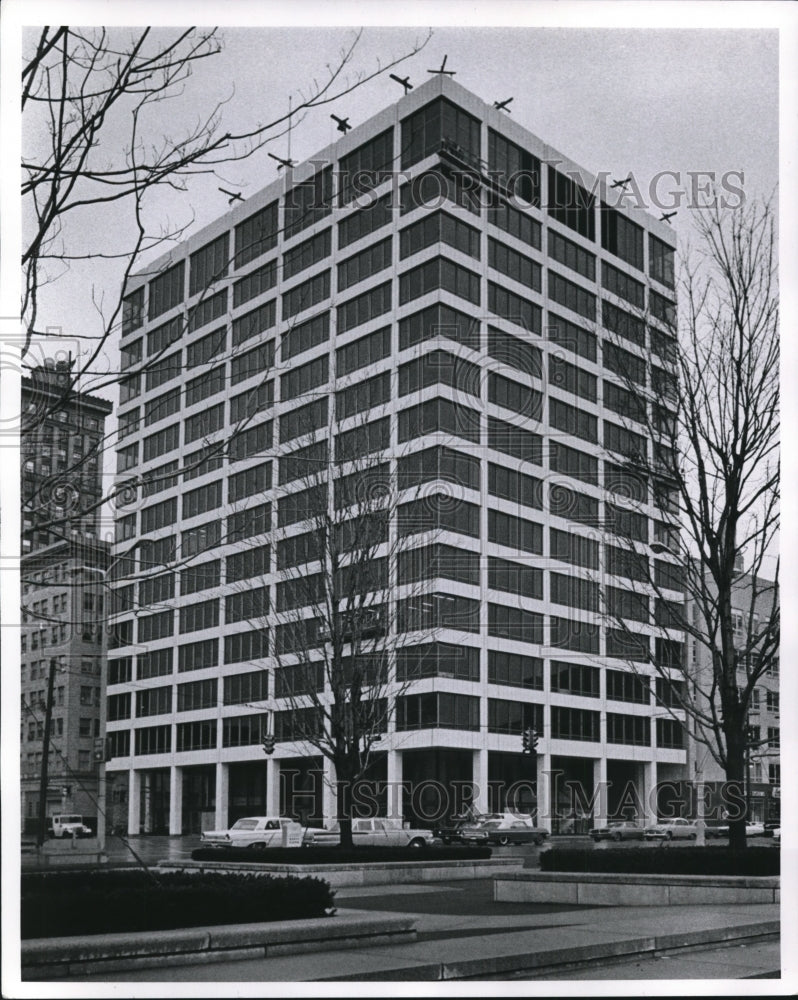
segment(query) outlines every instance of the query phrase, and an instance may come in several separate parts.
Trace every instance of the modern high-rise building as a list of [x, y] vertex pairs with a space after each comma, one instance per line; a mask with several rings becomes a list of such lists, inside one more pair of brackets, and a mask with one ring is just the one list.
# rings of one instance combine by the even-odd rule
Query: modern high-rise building
[[[21, 762], [22, 817], [25, 827], [32, 831], [38, 819], [43, 754], [48, 743], [46, 816], [63, 811], [80, 813], [93, 823], [98, 815], [98, 781], [101, 752], [106, 640], [105, 577], [109, 553], [108, 541], [100, 539], [100, 502], [102, 495], [102, 456], [105, 420], [113, 407], [106, 399], [74, 389], [70, 363], [46, 362], [22, 380], [22, 427], [21, 431], [23, 524], [21, 571]], [[49, 740], [45, 740], [45, 722], [52, 674], [51, 725]]]
[[[333, 450], [348, 431], [386, 466], [395, 487], [422, 482], [435, 531], [411, 531], [414, 546], [440, 545], [454, 566], [428, 582], [435, 648], [422, 675], [401, 691], [371, 773], [405, 789], [399, 810], [418, 822], [429, 818], [427, 803], [413, 792], [435, 781], [448, 791], [473, 781], [477, 808], [529, 807], [530, 757], [522, 752], [522, 733], [537, 731], [537, 820], [560, 831], [580, 830], [633, 797], [641, 819], [656, 814], [656, 784], [682, 776], [685, 760], [683, 725], [665, 707], [669, 695], [648, 656], [676, 664], [683, 636], [654, 627], [654, 595], [643, 584], [669, 533], [639, 462], [653, 454], [629, 380], [644, 393], [667, 382], [674, 343], [668, 324], [674, 308], [674, 236], [669, 226], [644, 211], [617, 204], [617, 192], [449, 78], [436, 76], [215, 221], [131, 281], [125, 295], [117, 472], [131, 486], [117, 522], [117, 599], [108, 688], [109, 773], [128, 800], [128, 832], [193, 833], [252, 813], [298, 812], [297, 794], [306, 790], [329, 818], [336, 808], [320, 775], [331, 771], [310, 745], [294, 741], [281, 721], [289, 708], [274, 679], [281, 629], [254, 629], [241, 612], [241, 588], [257, 590], [263, 607], [286, 607], [286, 570], [301, 565], [309, 489], [301, 471]], [[276, 735], [276, 752], [266, 760], [260, 746], [264, 731]], [[406, 645], [430, 644], [430, 637], [408, 633]]]

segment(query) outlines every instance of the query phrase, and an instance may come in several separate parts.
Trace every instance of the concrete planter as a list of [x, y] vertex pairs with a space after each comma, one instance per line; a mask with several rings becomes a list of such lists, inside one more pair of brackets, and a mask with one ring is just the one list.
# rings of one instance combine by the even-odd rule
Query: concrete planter
[[337, 914], [331, 917], [280, 922], [226, 925], [146, 932], [132, 932], [80, 937], [43, 938], [23, 941], [21, 950], [22, 976], [23, 980], [39, 980], [157, 967], [166, 963], [183, 965], [268, 957], [334, 949], [356, 948], [413, 941], [416, 937], [414, 918], [405, 916], [387, 917], [382, 916]]
[[780, 881], [778, 876], [764, 877], [657, 875], [645, 875], [621, 873], [589, 873], [555, 872], [539, 873], [521, 871], [494, 876], [494, 900], [501, 902], [563, 903], [597, 906], [653, 906], [778, 903], [780, 899]]
[[325, 880], [333, 887], [429, 882], [481, 878], [504, 872], [510, 873], [523, 869], [525, 858], [520, 856], [501, 859], [401, 862], [355, 863], [336, 865], [311, 865], [250, 863], [215, 861], [159, 861], [156, 867], [159, 871], [170, 872], [198, 871], [249, 873], [277, 876], [316, 877]]

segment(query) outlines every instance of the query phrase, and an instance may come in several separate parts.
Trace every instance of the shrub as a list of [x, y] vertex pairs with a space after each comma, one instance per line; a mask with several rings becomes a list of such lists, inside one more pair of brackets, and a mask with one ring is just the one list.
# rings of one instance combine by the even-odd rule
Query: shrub
[[151, 930], [322, 917], [333, 905], [333, 894], [328, 883], [318, 878], [276, 877], [245, 874], [208, 874], [202, 873], [156, 874], [158, 884], [142, 870], [39, 873], [23, 874], [21, 890], [21, 936], [25, 938]]
[[715, 847], [698, 847], [671, 849], [665, 848], [635, 848], [612, 850], [553, 848], [540, 855], [540, 866], [543, 871], [600, 873], [655, 874], [767, 876], [780, 874], [779, 851], [768, 847], [747, 849], [741, 851]]
[[251, 863], [318, 865], [373, 863], [487, 859], [491, 857], [491, 849], [486, 847], [436, 847], [429, 849], [402, 847], [359, 846], [347, 851], [337, 846], [289, 848], [199, 848], [192, 851], [192, 860], [222, 862], [229, 861]]

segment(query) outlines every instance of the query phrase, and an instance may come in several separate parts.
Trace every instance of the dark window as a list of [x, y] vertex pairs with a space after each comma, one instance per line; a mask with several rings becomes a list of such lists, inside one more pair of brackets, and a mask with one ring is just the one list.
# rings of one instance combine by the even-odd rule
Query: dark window
[[651, 739], [650, 726], [650, 718], [643, 716], [624, 715], [607, 712], [607, 743], [643, 746], [650, 746]]
[[345, 375], [388, 357], [391, 352], [391, 328], [387, 327], [369, 334], [338, 348], [336, 352], [336, 368], [338, 377]]
[[559, 400], [551, 398], [549, 402], [549, 420], [552, 427], [592, 443], [598, 443], [598, 422], [597, 417], [578, 408]]
[[602, 266], [602, 285], [604, 289], [624, 299], [640, 310], [645, 309], [645, 288], [644, 284], [632, 278], [624, 272], [603, 261]]
[[605, 300], [602, 300], [602, 325], [613, 333], [641, 347], [645, 347], [645, 325], [644, 320], [613, 305]]
[[137, 681], [153, 677], [170, 675], [173, 671], [173, 651], [171, 647], [160, 649], [152, 650], [137, 657], [137, 668], [136, 673]]
[[643, 583], [649, 582], [648, 559], [647, 555], [628, 548], [623, 548], [606, 543], [605, 550], [607, 572], [614, 576], [620, 576]]
[[476, 215], [480, 215], [480, 185], [474, 174], [461, 171], [442, 162], [440, 165], [414, 177], [411, 181], [400, 188], [400, 214], [403, 216], [421, 206], [426, 206], [431, 209], [441, 208], [448, 201]]
[[488, 353], [491, 357], [508, 366], [538, 378], [542, 377], [542, 354], [539, 347], [492, 327], [488, 327]]
[[163, 726], [143, 727], [135, 729], [135, 755], [162, 754], [171, 753], [172, 745], [171, 737], [172, 731], [172, 726], [168, 724]]
[[603, 203], [601, 203], [601, 244], [603, 248], [643, 272], [644, 262], [643, 257], [644, 253], [643, 244], [644, 231], [641, 227], [613, 208]]
[[270, 600], [269, 587], [265, 585], [260, 587], [247, 589], [238, 593], [228, 595], [225, 599], [225, 623], [229, 624], [241, 621], [249, 621], [262, 619], [268, 614]]
[[[670, 679], [658, 677], [656, 680], [656, 698], [658, 703], [668, 707], [677, 708], [682, 706], [686, 694], [684, 681], [674, 679]], [[674, 666], [678, 666], [679, 661], [672, 661]], [[681, 644], [677, 644], [681, 649]]]
[[218, 666], [218, 646], [220, 641], [216, 638], [183, 644], [178, 647], [178, 672], [187, 672], [214, 667]]
[[329, 371], [329, 355], [323, 354], [304, 364], [293, 368], [280, 377], [280, 399], [284, 402], [303, 395], [324, 384], [328, 381]]
[[[651, 314], [657, 319], [673, 330], [676, 325], [676, 306], [674, 302], [652, 290], [649, 298]], [[657, 331], [657, 353], [668, 360], [674, 360], [677, 349], [676, 341], [672, 338], [666, 337]], [[652, 348], [654, 347], [655, 339], [652, 332]], [[667, 348], [663, 349], [663, 344], [667, 344]]]
[[398, 460], [399, 489], [404, 489], [437, 479], [442, 480], [478, 490], [480, 485], [480, 462], [478, 458], [464, 454], [446, 446], [434, 446], [407, 456], [401, 456]]
[[330, 271], [329, 269], [311, 277], [282, 295], [282, 317], [284, 321], [305, 310], [310, 308], [330, 297]]
[[226, 348], [227, 330], [224, 326], [204, 336], [188, 346], [186, 360], [187, 368], [191, 368], [208, 363], [223, 353]]
[[330, 313], [327, 311], [292, 327], [283, 334], [280, 352], [282, 361], [285, 362], [298, 355], [322, 343], [326, 342], [329, 338], [329, 327]]
[[160, 396], [150, 400], [145, 404], [144, 411], [144, 421], [146, 427], [176, 413], [180, 410], [180, 388], [177, 387]]
[[137, 718], [148, 716], [161, 715], [170, 713], [172, 709], [172, 685], [137, 690], [136, 697], [136, 714]]
[[479, 731], [479, 697], [439, 692], [429, 692], [424, 694], [401, 696], [396, 699], [396, 729], [400, 731], [435, 728], [443, 728]]
[[595, 198], [578, 182], [549, 165], [548, 172], [548, 213], [552, 218], [590, 240], [595, 240]]
[[519, 654], [488, 650], [488, 682], [496, 684], [538, 690], [543, 690], [543, 662], [541, 658]]
[[205, 749], [215, 749], [217, 745], [217, 723], [215, 719], [211, 721], [198, 721], [178, 724], [176, 728], [176, 752], [184, 752]]
[[591, 666], [567, 661], [552, 660], [550, 664], [552, 692], [563, 693], [596, 698], [600, 697], [600, 669]]
[[316, 516], [327, 509], [327, 483], [322, 483], [300, 491], [281, 496], [278, 502], [278, 527], [284, 527]]
[[542, 310], [539, 306], [511, 292], [505, 288], [489, 280], [488, 285], [488, 311], [530, 332], [541, 334]]
[[122, 326], [122, 335], [123, 337], [141, 327], [144, 320], [143, 316], [144, 298], [144, 288], [142, 287], [135, 291], [124, 296], [122, 303], [123, 307]]
[[185, 559], [190, 556], [198, 554], [220, 544], [221, 538], [221, 521], [215, 519], [181, 533], [181, 558]]
[[201, 448], [189, 454], [184, 458], [183, 469], [183, 479], [187, 482], [223, 468], [224, 461], [221, 445], [217, 445], [210, 455], [206, 448]]
[[149, 300], [148, 317], [150, 321], [183, 301], [184, 297], [185, 273], [185, 261], [180, 261], [149, 282]]
[[599, 654], [600, 630], [598, 625], [550, 615], [550, 646], [562, 648], [577, 652], [593, 654]]
[[248, 548], [240, 552], [228, 555], [226, 562], [226, 582], [231, 583], [267, 574], [270, 567], [270, 545], [267, 544], [252, 548]]
[[597, 377], [577, 366], [572, 364], [556, 354], [552, 353], [549, 357], [549, 384], [595, 403], [597, 399]]
[[540, 205], [541, 164], [538, 158], [492, 129], [488, 129], [488, 170], [492, 181], [497, 184], [512, 197], [518, 197], [535, 206]]
[[491, 556], [488, 559], [488, 586], [493, 589], [516, 594], [539, 600], [543, 600], [543, 571], [539, 568]]
[[592, 455], [570, 447], [554, 440], [549, 441], [549, 462], [551, 471], [560, 473], [593, 485], [598, 485], [598, 460]]
[[260, 713], [241, 716], [225, 717], [222, 721], [222, 747], [230, 747], [254, 746], [261, 743], [269, 728], [269, 713]]
[[608, 612], [614, 618], [635, 621], [648, 625], [650, 620], [649, 599], [647, 595], [617, 587], [610, 586], [605, 589]]
[[[399, 369], [399, 396], [404, 396], [412, 392], [419, 391], [431, 385], [440, 384], [447, 385], [462, 392], [480, 398], [480, 367], [445, 351], [434, 351], [401, 365]], [[386, 372], [384, 378], [390, 377]]]
[[599, 588], [598, 583], [585, 579], [555, 572], [550, 572], [550, 598], [552, 603], [589, 611], [599, 611]]
[[338, 264], [337, 273], [337, 291], [341, 292], [372, 275], [378, 273], [392, 265], [392, 236], [368, 247]]
[[221, 563], [219, 559], [191, 566], [181, 571], [181, 596], [217, 587], [220, 582]]
[[480, 415], [478, 411], [444, 399], [434, 398], [399, 412], [399, 428], [398, 439], [400, 443], [418, 438], [422, 435], [441, 431], [478, 444], [480, 440]]
[[236, 308], [248, 301], [259, 296], [274, 287], [277, 281], [277, 260], [275, 259], [255, 270], [233, 283], [233, 306]]
[[328, 418], [328, 397], [324, 396], [284, 413], [280, 416], [280, 442], [284, 443], [300, 436], [306, 435], [326, 425]]
[[166, 323], [149, 332], [147, 336], [147, 355], [160, 354], [170, 346], [181, 339], [183, 332], [183, 323], [182, 316], [177, 316]]
[[219, 598], [199, 602], [195, 602], [180, 609], [180, 623], [179, 628], [180, 634], [211, 628], [217, 628], [219, 623]]
[[488, 447], [501, 452], [537, 465], [542, 465], [542, 439], [540, 435], [513, 424], [511, 424], [489, 415], [488, 420]]
[[603, 363], [604, 367], [625, 379], [633, 381], [640, 385], [645, 386], [647, 381], [646, 364], [645, 360], [613, 343], [604, 341], [602, 345]]
[[684, 725], [681, 721], [670, 719], [656, 719], [656, 743], [659, 748], [681, 749], [684, 747]]
[[559, 706], [551, 706], [551, 728], [552, 738], [592, 742], [598, 743], [600, 739], [600, 712]]
[[494, 404], [513, 411], [526, 417], [529, 421], [538, 423], [542, 414], [543, 393], [491, 371], [488, 375], [488, 401]]
[[436, 303], [418, 312], [405, 317], [399, 321], [399, 349], [403, 350], [416, 344], [435, 338], [448, 339], [474, 350], [480, 350], [480, 325], [477, 319], [444, 304]]
[[405, 169], [444, 147], [471, 163], [480, 161], [480, 121], [444, 98], [437, 98], [401, 122], [401, 167]]
[[579, 285], [566, 279], [550, 269], [548, 273], [549, 278], [548, 289], [550, 299], [566, 307], [592, 321], [596, 319], [596, 296]]
[[146, 373], [146, 391], [154, 390], [167, 382], [182, 372], [182, 351], [178, 351], [154, 363], [148, 365]]
[[548, 238], [548, 249], [549, 255], [552, 259], [574, 271], [591, 281], [595, 281], [596, 273], [596, 258], [594, 254], [584, 249], [552, 229], [549, 229]]
[[382, 450], [388, 447], [390, 442], [390, 419], [386, 417], [356, 426], [350, 430], [335, 435], [335, 459], [337, 463], [345, 463]]
[[339, 160], [339, 205], [344, 206], [356, 198], [374, 189], [392, 176], [393, 154], [393, 128], [391, 127], [344, 156]]
[[536, 249], [541, 249], [541, 228], [540, 223], [492, 192], [487, 192], [487, 215], [488, 221], [503, 231]]
[[399, 535], [404, 536], [432, 530], [444, 530], [479, 538], [480, 506], [459, 499], [454, 501], [448, 495], [434, 494], [399, 505], [397, 522]]
[[603, 399], [605, 407], [623, 416], [641, 423], [645, 423], [646, 417], [646, 406], [645, 401], [641, 396], [606, 380], [603, 383]]
[[400, 633], [423, 630], [450, 629], [476, 633], [480, 632], [479, 601], [461, 596], [439, 593], [433, 593], [403, 599], [397, 602], [397, 629]]
[[515, 700], [509, 700], [488, 698], [488, 732], [520, 735], [530, 727], [539, 733], [543, 732], [543, 705]]
[[186, 384], [184, 402], [185, 407], [189, 407], [225, 389], [225, 364], [220, 364], [207, 372], [191, 380]]
[[541, 268], [538, 263], [493, 238], [489, 238], [488, 243], [489, 254], [488, 261], [490, 267], [537, 292], [541, 292]]
[[478, 682], [480, 678], [480, 652], [477, 648], [438, 642], [431, 642], [400, 648], [397, 652], [397, 681], [404, 682], [431, 677], [447, 677], [461, 680]]
[[287, 241], [299, 233], [329, 215], [332, 209], [332, 167], [327, 167], [320, 170], [310, 179], [294, 186], [284, 197], [284, 237]]
[[391, 280], [345, 302], [337, 307], [337, 333], [341, 334], [388, 312], [391, 308]]
[[231, 398], [230, 403], [230, 423], [237, 424], [250, 419], [259, 413], [271, 408], [274, 402], [274, 380], [258, 384], [250, 389]]
[[674, 288], [674, 264], [675, 250], [670, 246], [657, 238], [653, 234], [649, 234], [649, 275], [669, 288]]
[[336, 419], [341, 420], [359, 413], [364, 412], [387, 402], [390, 398], [390, 372], [383, 372], [371, 378], [358, 382], [346, 389], [340, 390], [336, 393]]
[[142, 534], [146, 534], [172, 524], [177, 520], [177, 498], [170, 498], [161, 502], [144, 507], [141, 512], [141, 526]]
[[268, 697], [268, 673], [264, 670], [257, 670], [244, 673], [232, 675], [224, 678], [224, 693], [223, 697], [225, 705], [243, 704], [249, 702], [265, 701]]
[[613, 658], [636, 662], [649, 662], [649, 641], [647, 636], [642, 636], [638, 633], [625, 629], [607, 628], [607, 656]]
[[217, 681], [214, 677], [197, 681], [177, 684], [177, 711], [182, 712], [215, 707], [217, 703]]
[[597, 360], [597, 337], [592, 333], [549, 311], [548, 317], [547, 336], [550, 341], [571, 352], [594, 362]]
[[278, 232], [278, 203], [275, 201], [252, 215], [247, 219], [235, 227], [235, 249], [236, 255], [235, 264], [236, 268], [241, 267], [277, 246]]
[[189, 297], [201, 291], [205, 291], [218, 280], [226, 276], [228, 272], [229, 254], [229, 233], [225, 232], [204, 247], [192, 254], [190, 260]]
[[531, 643], [540, 645], [544, 642], [543, 629], [543, 615], [504, 604], [488, 603], [488, 636], [509, 639], [515, 641]]
[[325, 470], [329, 464], [328, 444], [327, 440], [320, 440], [292, 451], [281, 456], [279, 467], [279, 485], [284, 485], [301, 478], [305, 479]]
[[400, 256], [402, 260], [438, 242], [446, 244], [475, 259], [480, 259], [480, 235], [479, 230], [444, 212], [437, 212], [424, 216], [400, 232]]
[[415, 268], [405, 272], [400, 276], [399, 293], [399, 301], [401, 305], [420, 297], [433, 290], [443, 289], [474, 304], [480, 304], [480, 279], [478, 274], [466, 269], [443, 257], [436, 257]]
[[488, 493], [493, 496], [497, 496], [531, 508], [542, 509], [542, 480], [532, 476], [492, 463], [488, 463]]
[[363, 237], [372, 233], [390, 223], [393, 217], [392, 198], [392, 191], [354, 212], [349, 215], [338, 224], [338, 249], [341, 250]]
[[607, 501], [605, 505], [606, 529], [621, 537], [648, 543], [648, 518], [643, 514], [620, 507]]
[[208, 436], [221, 429], [224, 424], [224, 403], [219, 403], [200, 412], [186, 419], [184, 423], [184, 444], [188, 444], [194, 441]]
[[196, 305], [190, 308], [188, 312], [188, 331], [192, 332], [221, 317], [227, 312], [228, 290], [225, 288], [212, 296], [198, 301]]
[[495, 510], [488, 510], [488, 540], [520, 551], [542, 554], [543, 548], [543, 529], [541, 524]]
[[641, 470], [627, 466], [618, 465], [605, 461], [604, 466], [604, 488], [622, 497], [645, 504], [648, 496], [648, 480], [646, 474]]
[[225, 664], [261, 659], [268, 655], [268, 632], [259, 630], [249, 630], [244, 632], [225, 636], [224, 643], [224, 660]]
[[[416, 549], [406, 550], [399, 553], [398, 562], [398, 583], [403, 584], [439, 578], [479, 586], [479, 553], [443, 544], [435, 544]], [[442, 525], [443, 530], [454, 530], [445, 525]]]
[[641, 676], [633, 672], [608, 669], [606, 673], [607, 699], [612, 700], [648, 705], [650, 700], [650, 678]]
[[642, 464], [647, 461], [647, 440], [645, 436], [636, 433], [626, 428], [605, 420], [603, 424], [603, 442], [606, 449], [628, 457]]
[[249, 496], [264, 492], [270, 488], [272, 479], [271, 468], [271, 462], [264, 462], [229, 477], [228, 482], [228, 503], [234, 503]]
[[283, 280], [287, 281], [304, 270], [315, 265], [326, 259], [331, 253], [331, 242], [332, 229], [329, 228], [285, 251], [283, 258]]
[[232, 342], [234, 347], [238, 347], [242, 343], [254, 336], [271, 328], [276, 323], [276, 304], [274, 300], [259, 306], [253, 310], [235, 319], [232, 325]]

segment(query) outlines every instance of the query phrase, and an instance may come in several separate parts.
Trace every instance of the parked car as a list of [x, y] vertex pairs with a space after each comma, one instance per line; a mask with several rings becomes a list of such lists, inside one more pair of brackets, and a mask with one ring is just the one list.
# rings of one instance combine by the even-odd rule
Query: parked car
[[685, 839], [697, 839], [697, 827], [695, 823], [683, 818], [675, 818], [673, 819], [663, 819], [645, 829], [644, 834], [645, 839], [656, 839], [667, 840], [680, 838]]
[[780, 820], [772, 820], [764, 823], [764, 836], [769, 837], [773, 837], [775, 829], [780, 829]]
[[474, 825], [475, 819], [465, 816], [454, 816], [442, 821], [437, 826], [433, 828], [433, 836], [442, 840], [443, 844], [447, 845], [453, 842], [463, 842], [462, 831], [465, 829]]
[[58, 814], [53, 816], [51, 822], [52, 836], [56, 838], [76, 837], [79, 838], [92, 836], [92, 831], [90, 827], [83, 822], [82, 816], [73, 814]]
[[[772, 834], [766, 829], [766, 825], [760, 822], [752, 822], [746, 824], [746, 837], [770, 836]], [[707, 826], [705, 832], [705, 837], [728, 838], [729, 834], [729, 826], [727, 822], [716, 826]]]
[[536, 826], [531, 817], [514, 814], [506, 814], [500, 819], [490, 819], [483, 822], [480, 827], [487, 835], [487, 843], [504, 846], [510, 843], [516, 844], [531, 843], [539, 845], [550, 835], [547, 829]]
[[644, 828], [631, 821], [611, 821], [605, 826], [595, 827], [590, 830], [590, 835], [595, 842], [602, 840], [607, 840], [618, 841], [630, 839], [643, 839], [644, 833]]
[[774, 842], [780, 843], [781, 835], [780, 825], [772, 830], [772, 835]]
[[[354, 818], [352, 822], [352, 836], [354, 846], [382, 846], [423, 848], [432, 844], [435, 839], [433, 832], [427, 829], [414, 828], [405, 825], [401, 819], [383, 818]], [[340, 827], [338, 823], [327, 829], [307, 829], [304, 841], [306, 846], [332, 846], [340, 843]]]
[[285, 846], [302, 846], [303, 829], [301, 825], [292, 819], [284, 817], [264, 817], [245, 817], [238, 820], [227, 831], [216, 830], [201, 832], [202, 845], [214, 847], [237, 847], [261, 849], [284, 846], [284, 830], [286, 831]]

